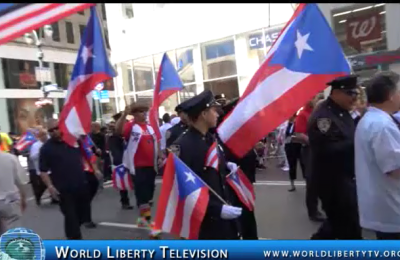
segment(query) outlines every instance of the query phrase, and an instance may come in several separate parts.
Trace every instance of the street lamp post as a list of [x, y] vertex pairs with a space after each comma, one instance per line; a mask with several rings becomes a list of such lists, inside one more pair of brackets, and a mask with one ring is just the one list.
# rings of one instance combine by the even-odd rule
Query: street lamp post
[[44, 84], [44, 80], [42, 74], [43, 64], [44, 54], [42, 50], [43, 41], [42, 40], [42, 32], [44, 31], [44, 36], [50, 38], [51, 38], [53, 34], [53, 30], [51, 26], [52, 25], [45, 25], [43, 29], [45, 30], [40, 30], [39, 29], [39, 34], [34, 30], [30, 33], [26, 33], [24, 36], [26, 43], [30, 45], [34, 43], [37, 47], [37, 57], [39, 65], [40, 77], [40, 86], [43, 92], [44, 99], [46, 99], [49, 93], [45, 91]]

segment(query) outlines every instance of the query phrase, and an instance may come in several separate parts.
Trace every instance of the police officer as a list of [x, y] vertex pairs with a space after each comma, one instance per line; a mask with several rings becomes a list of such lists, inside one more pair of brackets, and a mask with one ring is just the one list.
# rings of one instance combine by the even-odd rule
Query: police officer
[[327, 218], [317, 232], [312, 237], [312, 239], [362, 239], [357, 204], [354, 164], [354, 142], [355, 124], [349, 112], [352, 108], [357, 98], [357, 76], [351, 75], [338, 78], [328, 83], [332, 88], [330, 96], [318, 106], [311, 116], [308, 125], [308, 134], [312, 157], [312, 181], [315, 181], [317, 191], [322, 203], [322, 207], [326, 214]]
[[[221, 145], [224, 149], [224, 152], [226, 159], [237, 164], [250, 181], [251, 183], [255, 183], [255, 179], [257, 160], [257, 155], [253, 148], [245, 155], [241, 158], [236, 157], [221, 141]], [[235, 199], [233, 205], [243, 208], [242, 213], [239, 219], [241, 229], [242, 239], [247, 240], [258, 240], [257, 225], [254, 211], [248, 210], [239, 199]], [[221, 110], [224, 113], [219, 117], [222, 118], [226, 115], [232, 111], [237, 104], [240, 98], [236, 98], [223, 106]], [[223, 121], [220, 120], [219, 123]]]
[[222, 107], [226, 105], [228, 102], [224, 93], [220, 93], [222, 94], [218, 94], [214, 96], [214, 98]]
[[180, 122], [169, 129], [167, 130], [166, 135], [166, 147], [170, 147], [173, 142], [178, 139], [179, 136], [187, 130], [188, 126], [188, 122], [186, 113], [183, 111], [183, 107], [186, 101], [176, 106], [175, 110], [180, 118]]
[[[227, 204], [232, 202], [233, 195], [227, 187], [226, 176], [229, 172], [225, 159], [215, 137], [208, 131], [217, 125], [218, 114], [216, 108], [219, 104], [215, 100], [211, 91], [207, 90], [189, 100], [185, 104], [184, 109], [190, 120], [190, 126], [187, 132], [181, 135], [170, 148], [189, 167], [213, 189], [220, 197], [211, 192], [207, 211], [200, 228], [199, 239], [239, 239], [238, 225], [237, 218], [242, 214], [242, 208], [231, 206]], [[212, 161], [213, 155], [217, 155], [217, 163], [206, 163]]]

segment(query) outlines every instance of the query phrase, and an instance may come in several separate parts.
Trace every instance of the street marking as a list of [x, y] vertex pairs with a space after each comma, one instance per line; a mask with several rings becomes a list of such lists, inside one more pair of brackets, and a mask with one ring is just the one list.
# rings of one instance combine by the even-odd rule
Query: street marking
[[[149, 230], [148, 228], [142, 227], [138, 227], [137, 225], [133, 224], [120, 223], [106, 222], [101, 222], [97, 224], [101, 226], [116, 227], [122, 228], [135, 229], [140, 229]], [[270, 238], [264, 238], [260, 237], [259, 240], [273, 240]]]
[[[253, 185], [262, 186], [289, 186], [292, 184], [288, 181], [258, 181]], [[300, 186], [304, 186], [306, 185], [304, 181], [299, 181], [301, 182], [295, 182], [295, 185]]]

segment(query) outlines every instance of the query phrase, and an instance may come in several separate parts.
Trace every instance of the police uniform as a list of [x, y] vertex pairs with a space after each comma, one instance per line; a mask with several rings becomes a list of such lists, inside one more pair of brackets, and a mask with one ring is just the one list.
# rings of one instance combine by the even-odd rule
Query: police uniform
[[[317, 232], [311, 239], [362, 239], [358, 212], [354, 166], [354, 142], [355, 124], [349, 112], [341, 107], [333, 100], [333, 99], [329, 98], [319, 105], [311, 116], [308, 123], [308, 133], [312, 156], [312, 181], [315, 181], [316, 188], [322, 203], [322, 207], [328, 217]], [[339, 89], [352, 95], [356, 92], [357, 82], [357, 76], [352, 75], [338, 78], [329, 83], [333, 89]]]
[[[166, 132], [166, 147], [170, 147], [172, 143], [176, 140], [186, 131], [188, 127], [186, 123], [185, 125], [182, 121], [177, 124], [173, 126], [169, 129]], [[175, 110], [178, 114], [182, 112], [183, 112], [183, 107], [185, 102], [176, 107]]]
[[[217, 170], [211, 167], [206, 167], [206, 158], [210, 148], [216, 141], [214, 135], [208, 132], [205, 135], [193, 127], [189, 127], [186, 133], [182, 134], [174, 143], [170, 149], [189, 167], [201, 178], [222, 198], [231, 205], [233, 195], [227, 187], [226, 178], [227, 172], [225, 159], [219, 145], [217, 145], [219, 162]], [[221, 239], [238, 239], [238, 224], [237, 220], [225, 220], [221, 218], [221, 213], [224, 203], [211, 192], [206, 214], [200, 228], [199, 239], [210, 239], [214, 240]], [[197, 115], [207, 108], [216, 104], [211, 91], [205, 91], [191, 99], [185, 105], [185, 110], [189, 115], [193, 114]]]
[[[223, 148], [225, 157], [229, 161], [236, 163], [251, 182], [251, 183], [255, 183], [255, 179], [257, 159], [257, 155], [253, 149], [252, 149], [245, 155], [241, 158], [237, 158], [221, 141], [220, 143]], [[243, 240], [257, 240], [258, 238], [257, 225], [254, 211], [248, 210], [242, 202], [236, 197], [234, 200], [233, 205], [243, 208], [242, 214], [239, 219], [240, 225], [240, 229]], [[229, 102], [222, 107], [223, 114], [219, 116], [221, 118], [232, 111], [237, 104], [239, 100], [238, 98]], [[219, 123], [223, 121], [221, 120]]]

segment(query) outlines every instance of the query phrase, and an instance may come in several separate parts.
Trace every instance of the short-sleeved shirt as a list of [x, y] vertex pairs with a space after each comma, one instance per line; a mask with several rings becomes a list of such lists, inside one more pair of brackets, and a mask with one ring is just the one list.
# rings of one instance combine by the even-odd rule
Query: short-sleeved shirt
[[17, 185], [21, 185], [26, 183], [26, 172], [21, 165], [16, 156], [5, 152], [0, 152], [0, 163], [1, 167], [0, 174], [0, 200], [13, 200], [19, 198], [19, 193]]
[[[142, 130], [142, 134], [134, 158], [134, 163], [135, 167], [154, 167], [154, 159], [155, 154], [154, 147], [154, 139], [152, 135], [148, 132], [146, 123], [140, 124], [136, 123], [140, 126]], [[126, 142], [128, 142], [135, 122], [133, 121], [131, 122], [127, 122], [124, 127], [123, 134]]]
[[84, 170], [82, 154], [79, 148], [72, 147], [64, 142], [50, 139], [40, 148], [39, 163], [39, 168], [40, 172], [51, 172], [50, 178], [51, 178], [54, 186], [61, 192], [64, 190], [70, 190], [76, 188], [80, 188], [86, 184], [86, 175], [84, 174]]
[[307, 126], [309, 118], [313, 110], [311, 107], [310, 107], [307, 106], [302, 109], [297, 117], [296, 116], [294, 127], [294, 132], [299, 133], [307, 134]]
[[400, 169], [400, 131], [393, 118], [385, 112], [377, 108], [371, 107], [358, 124], [355, 135], [355, 166], [360, 222], [361, 226], [364, 228], [382, 232], [400, 232], [400, 180], [391, 177], [388, 173], [394, 170]]

